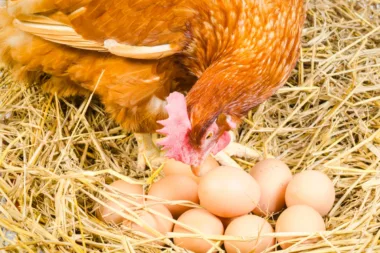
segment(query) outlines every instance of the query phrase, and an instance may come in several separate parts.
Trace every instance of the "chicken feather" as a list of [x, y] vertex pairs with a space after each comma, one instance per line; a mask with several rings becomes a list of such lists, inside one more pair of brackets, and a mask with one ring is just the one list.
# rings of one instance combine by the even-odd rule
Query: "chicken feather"
[[176, 89], [180, 82], [184, 85], [191, 80], [181, 66], [170, 58], [163, 59], [159, 61], [138, 61], [96, 52], [91, 52], [80, 50], [49, 42], [16, 29], [12, 24], [12, 19], [8, 17], [8, 23], [4, 18], [6, 14], [0, 15], [2, 30], [0, 34], [0, 54], [3, 60], [10, 66], [18, 70], [14, 72], [27, 74], [34, 72], [42, 74], [46, 73], [53, 76], [43, 87], [46, 91], [56, 92], [60, 95], [81, 95], [85, 94], [84, 90], [93, 91], [100, 73], [104, 70], [104, 75], [95, 92], [106, 106], [106, 109], [117, 122], [130, 131], [145, 132], [153, 132], [158, 126], [156, 121], [166, 117], [165, 104], [165, 98], [171, 91]]
[[[52, 77], [42, 86], [45, 90], [63, 95], [81, 95], [93, 90], [100, 73], [104, 74], [95, 92], [101, 99], [110, 115], [127, 130], [148, 133], [156, 131], [160, 126], [157, 121], [167, 118], [166, 99], [173, 91], [187, 92], [186, 99], [187, 113], [181, 116], [190, 118], [191, 128], [187, 133], [187, 151], [195, 153], [187, 163], [197, 165], [217, 146], [218, 141], [228, 131], [238, 126], [243, 116], [251, 109], [264, 101], [286, 82], [298, 58], [301, 32], [305, 16], [303, 0], [217, 0], [211, 1], [197, 0], [191, 1], [179, 0], [83, 0], [9, 0], [7, 9], [0, 9], [0, 56], [3, 62], [15, 69], [14, 73], [39, 75], [47, 74]], [[82, 51], [74, 46], [87, 49]], [[37, 14], [38, 20], [32, 21]], [[43, 28], [51, 31], [44, 33]]]
[[80, 49], [102, 52], [109, 52], [115, 55], [135, 59], [158, 59], [172, 55], [179, 50], [168, 45], [146, 46], [134, 46], [122, 44], [110, 39], [105, 40], [103, 44], [98, 42], [85, 39], [80, 35], [71, 27], [49, 18], [38, 15], [23, 15], [13, 21], [14, 26], [20, 30], [24, 31], [49, 41]]

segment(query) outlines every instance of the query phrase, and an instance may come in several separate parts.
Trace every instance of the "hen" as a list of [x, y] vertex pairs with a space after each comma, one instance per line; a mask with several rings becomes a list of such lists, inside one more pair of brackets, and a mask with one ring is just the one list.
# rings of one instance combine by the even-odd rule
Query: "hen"
[[[241, 153], [241, 147], [232, 145], [229, 131], [236, 128], [248, 111], [264, 101], [285, 83], [296, 63], [299, 53], [300, 36], [305, 14], [303, 0], [215, 0], [211, 1], [195, 0], [122, 0], [2, 0], [0, 12], [0, 58], [19, 78], [46, 75], [50, 77], [42, 86], [44, 90], [63, 96], [86, 95], [93, 92], [99, 96], [109, 114], [127, 130], [142, 134], [137, 136], [141, 155], [145, 150], [151, 158], [158, 152], [146, 134], [157, 132], [167, 135], [159, 143], [166, 152], [166, 156], [193, 166], [194, 173], [201, 174], [198, 167], [210, 153], [217, 155], [225, 163], [232, 162], [220, 152], [229, 144], [229, 153]], [[242, 150], [249, 155], [255, 155], [254, 151]], [[144, 165], [143, 156], [139, 156], [140, 165]]]

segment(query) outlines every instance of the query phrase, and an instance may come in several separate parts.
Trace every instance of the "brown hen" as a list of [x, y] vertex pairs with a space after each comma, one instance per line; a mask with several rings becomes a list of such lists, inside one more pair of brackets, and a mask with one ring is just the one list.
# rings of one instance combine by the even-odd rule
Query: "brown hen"
[[[213, 1], [159, 0], [13, 0], [3, 2], [0, 14], [0, 58], [20, 77], [48, 74], [51, 78], [41, 86], [45, 90], [63, 96], [84, 95], [94, 92], [100, 97], [108, 113], [127, 130], [139, 133], [153, 133], [164, 126], [159, 132], [167, 135], [160, 143], [167, 152], [167, 156], [189, 164], [197, 168], [211, 152], [227, 164], [222, 151], [230, 143], [230, 151], [234, 149], [228, 131], [235, 128], [248, 111], [269, 97], [285, 83], [297, 61], [302, 27], [305, 13], [302, 0], [217, 0]], [[140, 135], [138, 139], [141, 148], [148, 147], [146, 136]], [[185, 96], [172, 92], [183, 92]]]

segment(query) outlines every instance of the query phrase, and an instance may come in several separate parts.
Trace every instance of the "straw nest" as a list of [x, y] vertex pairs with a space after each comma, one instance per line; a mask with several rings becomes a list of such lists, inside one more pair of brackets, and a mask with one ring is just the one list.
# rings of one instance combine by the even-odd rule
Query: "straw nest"
[[[335, 185], [337, 195], [334, 207], [325, 219], [328, 232], [317, 235], [303, 235], [298, 242], [304, 241], [309, 236], [318, 236], [322, 238], [317, 244], [296, 244], [288, 252], [380, 252], [380, 29], [380, 1], [313, 0], [308, 3], [308, 16], [303, 35], [303, 47], [299, 63], [286, 85], [271, 98], [250, 113], [238, 132], [240, 142], [261, 152], [263, 157], [276, 156], [286, 162], [295, 173], [304, 170], [319, 170], [329, 175]], [[139, 252], [182, 251], [171, 243], [164, 248], [129, 231], [123, 231], [100, 221], [95, 217], [93, 208], [104, 199], [113, 197], [104, 190], [105, 185], [118, 178], [147, 184], [152, 175], [151, 171], [135, 171], [136, 145], [133, 135], [126, 133], [108, 118], [99, 102], [93, 97], [86, 99], [60, 99], [53, 95], [43, 94], [37, 83], [29, 87], [11, 81], [7, 72], [2, 71], [0, 90], [0, 194], [2, 203], [0, 209], [0, 252]], [[257, 161], [237, 161], [249, 167]], [[166, 238], [181, 236], [171, 233]], [[212, 237], [204, 235], [196, 235], [202, 237]]]

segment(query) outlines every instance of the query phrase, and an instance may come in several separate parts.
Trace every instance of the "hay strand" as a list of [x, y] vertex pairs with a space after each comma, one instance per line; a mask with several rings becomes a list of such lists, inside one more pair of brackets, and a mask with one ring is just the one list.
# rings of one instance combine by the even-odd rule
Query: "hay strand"
[[[267, 157], [278, 157], [288, 164], [294, 172], [313, 169], [323, 171], [334, 181], [337, 196], [334, 207], [324, 219], [329, 231], [317, 234], [297, 233], [296, 244], [287, 250], [277, 248], [277, 252], [312, 252], [316, 253], [339, 252], [380, 252], [380, 51], [380, 5], [378, 1], [311, 0], [307, 2], [308, 10], [300, 60], [290, 79], [274, 96], [250, 112], [238, 132], [238, 142], [252, 148]], [[37, 83], [29, 87], [11, 80], [4, 69], [0, 77], [0, 252], [162, 252], [181, 252], [182, 250], [171, 242], [171, 238], [185, 236], [177, 233], [159, 234], [157, 238], [147, 238], [138, 233], [103, 223], [95, 217], [96, 206], [108, 199], [115, 199], [116, 195], [106, 190], [107, 184], [118, 179], [148, 186], [160, 175], [160, 170], [137, 171], [136, 166], [137, 148], [134, 138], [108, 119], [99, 101], [93, 96], [84, 100], [79, 98], [60, 98], [42, 93]], [[243, 238], [207, 235], [195, 233], [194, 237], [218, 241], [214, 245], [214, 249], [221, 250], [220, 242], [224, 240], [251, 240], [255, 238]], [[143, 225], [134, 209], [127, 209], [123, 215]], [[258, 161], [234, 158], [236, 162], [244, 168], [249, 168]], [[320, 237], [320, 242], [313, 244], [300, 244], [311, 237]], [[260, 236], [285, 236], [290, 235], [277, 233]], [[166, 242], [168, 246], [161, 246], [157, 241]], [[190, 203], [182, 202], [181, 204], [195, 206]]]

